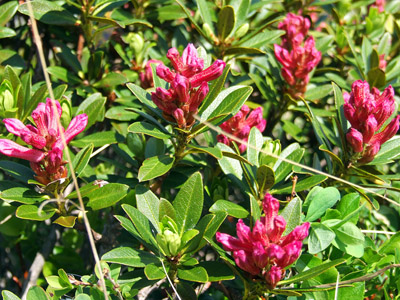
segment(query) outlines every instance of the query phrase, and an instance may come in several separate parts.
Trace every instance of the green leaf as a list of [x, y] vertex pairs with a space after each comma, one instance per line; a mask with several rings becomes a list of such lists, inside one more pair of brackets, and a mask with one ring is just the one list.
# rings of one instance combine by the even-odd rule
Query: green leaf
[[162, 221], [162, 219], [165, 215], [169, 217], [173, 220], [175, 220], [175, 216], [176, 216], [174, 207], [172, 205], [169, 201], [163, 198], [161, 198], [159, 202], [159, 221]]
[[0, 193], [0, 197], [2, 200], [9, 201], [13, 201], [25, 204], [33, 204], [37, 202], [42, 202], [42, 201], [50, 199], [49, 195], [44, 194], [40, 194], [36, 192], [29, 188], [23, 187], [15, 187], [3, 191]]
[[104, 56], [104, 52], [102, 51], [97, 51], [91, 55], [87, 66], [88, 70], [87, 74], [89, 81], [95, 79], [96, 79], [99, 77], [101, 69], [102, 69], [102, 61]]
[[257, 170], [256, 175], [256, 179], [259, 189], [259, 193], [263, 193], [264, 191], [269, 189], [274, 185], [275, 181], [275, 176], [274, 172], [271, 167], [270, 167], [266, 165], [261, 165]]
[[311, 89], [308, 89], [304, 96], [304, 98], [310, 101], [320, 100], [325, 97], [332, 92], [332, 87], [330, 84], [327, 84], [323, 85], [319, 85]]
[[204, 261], [199, 263], [199, 265], [204, 268], [207, 272], [208, 276], [208, 281], [212, 282], [216, 282], [224, 280], [231, 280], [235, 278], [235, 275], [231, 269], [225, 263], [218, 261]]
[[182, 298], [180, 299], [189, 300], [197, 300], [198, 298], [195, 291], [191, 285], [183, 281], [180, 281], [177, 285], [177, 294]]
[[109, 183], [100, 188], [95, 190], [85, 196], [89, 199], [87, 206], [92, 208], [93, 210], [97, 210], [111, 206], [126, 196], [129, 186], [124, 184], [114, 183]]
[[56, 78], [65, 82], [69, 84], [77, 84], [81, 83], [81, 79], [70, 72], [65, 68], [58, 66], [52, 66], [47, 68], [48, 73], [49, 73]]
[[149, 264], [159, 262], [159, 259], [155, 256], [145, 251], [140, 250], [127, 247], [120, 247], [112, 250], [103, 255], [101, 259], [104, 261], [111, 263], [116, 263], [133, 267], [137, 267], [142, 268]]
[[52, 222], [54, 223], [63, 226], [63, 227], [72, 228], [75, 226], [75, 222], [77, 218], [76, 216], [61, 216]]
[[200, 15], [203, 21], [203, 24], [208, 24], [210, 27], [211, 28], [213, 27], [212, 18], [210, 11], [210, 8], [207, 1], [203, 0], [199, 0], [195, 2], [197, 2], [197, 6], [200, 13]]
[[[360, 205], [361, 196], [357, 193], [352, 193], [345, 195], [340, 201], [337, 206], [336, 209], [338, 209], [341, 214], [342, 218], [343, 219], [358, 209], [359, 209]], [[353, 217], [352, 216], [351, 222], [355, 223], [356, 224], [358, 220], [358, 215], [357, 215]]]
[[9, 1], [0, 6], [0, 26], [5, 26], [12, 18], [15, 14], [18, 8], [18, 1]]
[[309, 253], [312, 254], [316, 254], [326, 249], [331, 243], [334, 239], [336, 235], [335, 234], [331, 229], [323, 224], [317, 223], [312, 223], [308, 241]]
[[113, 25], [111, 26], [125, 28], [125, 25], [115, 20], [105, 17], [101, 17], [90, 15], [87, 18], [92, 21], [104, 24]]
[[382, 145], [380, 150], [372, 162], [369, 163], [369, 165], [373, 165], [386, 164], [391, 162], [391, 160], [396, 159], [400, 156], [400, 137], [398, 136], [393, 137], [393, 138]]
[[41, 210], [39, 215], [39, 209], [37, 206], [33, 205], [23, 205], [19, 206], [16, 212], [16, 216], [19, 218], [23, 219], [27, 219], [31, 220], [40, 221], [46, 220], [50, 218], [55, 214], [56, 210], [54, 207], [45, 207]]
[[[246, 86], [242, 86], [238, 85], [226, 89], [218, 94], [218, 95], [214, 100], [200, 115], [201, 121], [208, 120], [219, 115], [230, 114], [231, 117], [236, 114], [240, 109], [253, 91], [252, 87]], [[213, 124], [220, 124], [230, 117], [223, 117], [220, 119], [218, 119], [211, 122]]]
[[229, 47], [224, 53], [225, 56], [232, 55], [239, 55], [256, 54], [265, 54], [265, 52], [257, 48], [249, 47]]
[[344, 34], [345, 32], [346, 39], [353, 55], [355, 59], [358, 70], [361, 75], [362, 79], [366, 79], [365, 73], [363, 71], [364, 67], [362, 60], [355, 50], [355, 46], [352, 37], [350, 37], [348, 33], [345, 30]]
[[106, 97], [104, 97], [99, 93], [94, 93], [83, 101], [79, 106], [75, 115], [78, 115], [84, 113], [88, 116], [88, 123], [85, 129], [86, 130], [90, 128], [95, 122], [104, 120], [105, 109]]
[[202, 209], [198, 209], [203, 207], [203, 187], [202, 178], [200, 173], [196, 172], [187, 180], [179, 191], [173, 203], [173, 207], [175, 208], [176, 216], [176, 221], [179, 230], [179, 234], [182, 238], [183, 233], [188, 230], [193, 228], [197, 223], [200, 218]]
[[250, 203], [251, 215], [253, 224], [255, 224], [256, 221], [260, 219], [261, 215], [260, 205], [259, 205], [257, 200], [254, 196], [250, 194]]
[[[311, 188], [319, 184], [329, 178], [323, 175], [314, 175], [302, 180], [298, 182], [297, 183], [295, 189], [296, 192], [300, 192]], [[278, 188], [271, 190], [270, 191], [271, 194], [284, 194], [291, 193], [293, 184], [289, 183]]]
[[386, 76], [384, 71], [378, 67], [371, 69], [367, 74], [368, 83], [369, 83], [371, 87], [381, 88], [385, 86], [386, 84]]
[[79, 77], [83, 77], [82, 72], [82, 67], [77, 57], [67, 45], [58, 40], [51, 40], [51, 42], [53, 46], [54, 51], [58, 57], [62, 60], [64, 64], [70, 67]]
[[281, 30], [276, 30], [270, 31], [268, 30], [264, 30], [264, 31], [247, 40], [243, 39], [239, 42], [240, 46], [244, 47], [259, 48], [263, 46], [277, 42], [279, 37], [285, 34], [285, 31]]
[[26, 103], [26, 108], [22, 117], [21, 120], [24, 121], [32, 111], [36, 108], [39, 103], [43, 101], [47, 93], [48, 93], [47, 86], [45, 83], [38, 88], [29, 101], [29, 102]]
[[[39, 21], [46, 24], [53, 25], [67, 25], [72, 26], [76, 24], [77, 20], [71, 13], [55, 3], [50, 1], [40, 0], [31, 1], [32, 7], [34, 14], [34, 18]], [[20, 13], [24, 14], [29, 16], [29, 10], [27, 4], [23, 2], [18, 9]]]
[[211, 214], [208, 214], [203, 217], [198, 223], [195, 228], [199, 233], [188, 243], [182, 249], [184, 253], [196, 252], [197, 251], [202, 247], [201, 243], [202, 243], [204, 235], [214, 219], [215, 219], [215, 215]]
[[332, 268], [345, 262], [347, 260], [343, 258], [342, 258], [331, 261], [323, 263], [316, 267], [309, 269], [298, 274], [286, 280], [279, 281], [277, 285], [279, 286], [282, 285], [286, 285], [298, 282], [307, 280], [317, 276], [327, 271]]
[[21, 300], [21, 299], [11, 292], [6, 290], [3, 290], [2, 292], [3, 300]]
[[164, 131], [162, 131], [156, 126], [152, 124], [142, 121], [143, 122], [138, 122], [131, 124], [128, 128], [129, 132], [146, 134], [147, 135], [152, 136], [159, 139], [170, 139], [172, 136]]
[[[304, 149], [300, 148], [299, 144], [295, 143], [289, 146], [283, 150], [280, 156], [280, 157], [293, 161], [297, 163], [301, 160], [304, 154]], [[280, 159], [278, 159], [278, 160], [273, 167], [273, 169], [275, 173], [275, 182], [279, 182], [285, 178], [290, 172], [293, 168], [293, 164], [288, 162], [286, 162]]]
[[128, 216], [131, 220], [135, 227], [136, 232], [132, 232], [134, 236], [142, 240], [143, 243], [155, 253], [159, 253], [157, 246], [156, 248], [157, 243], [152, 233], [156, 234], [155, 230], [148, 218], [142, 214], [139, 210], [127, 204], [123, 204], [122, 207]]
[[81, 148], [85, 147], [89, 144], [93, 144], [94, 147], [99, 147], [103, 146], [107, 144], [114, 144], [118, 142], [117, 137], [117, 133], [112, 131], [101, 131], [103, 132], [98, 132], [85, 136], [82, 138], [78, 140], [71, 140], [70, 145]]
[[205, 153], [210, 155], [217, 159], [221, 159], [223, 156], [221, 150], [217, 148], [213, 147], [207, 147], [195, 145], [189, 144], [188, 143], [187, 147], [195, 150], [191, 150], [191, 152], [196, 152]]
[[291, 232], [296, 226], [300, 225], [301, 219], [301, 199], [297, 197], [293, 199], [292, 199], [285, 207], [281, 213], [281, 215], [285, 220], [287, 224], [286, 227], [284, 234], [285, 235]]
[[[225, 174], [229, 176], [237, 183], [242, 186], [244, 186], [243, 182], [242, 184], [242, 179], [243, 173], [240, 162], [238, 160], [227, 157], [224, 155], [222, 159], [218, 160], [218, 162], [221, 168], [224, 173]], [[217, 147], [220, 149], [225, 152], [231, 152], [229, 153], [235, 154], [233, 150], [225, 144], [219, 143], [218, 142]]]
[[231, 201], [222, 200], [218, 200], [213, 204], [209, 210], [209, 211], [214, 213], [221, 212], [226, 212], [229, 216], [233, 216], [233, 217], [242, 219], [247, 218], [248, 214], [249, 215], [248, 211], [241, 206], [235, 203], [229, 202]]
[[97, 88], [99, 87], [104, 88], [108, 88], [123, 84], [127, 82], [127, 80], [125, 76], [123, 74], [114, 72], [109, 72], [111, 73], [108, 73], [99, 81], [92, 85]]
[[310, 199], [310, 203], [305, 220], [306, 221], [313, 221], [319, 218], [324, 215], [327, 209], [333, 207], [340, 198], [340, 192], [336, 188], [332, 187], [328, 187], [321, 190], [314, 194], [312, 198]]
[[248, 139], [247, 156], [247, 160], [251, 162], [254, 165], [258, 167], [259, 165], [259, 154], [260, 150], [263, 146], [264, 140], [262, 133], [259, 131], [257, 127], [253, 127], [250, 131]]
[[400, 249], [400, 232], [397, 232], [384, 242], [380, 247], [378, 251], [381, 254], [395, 254], [396, 250], [399, 249]]
[[[334, 229], [336, 236], [332, 242], [334, 246], [348, 254], [359, 258], [363, 256], [364, 252], [364, 236], [360, 229], [353, 223], [347, 222], [338, 228]], [[327, 222], [324, 223], [327, 224]]]
[[158, 232], [160, 231], [159, 224], [159, 217], [160, 219], [159, 210], [160, 201], [157, 197], [152, 191], [145, 187], [141, 185], [137, 185], [135, 189], [137, 206], [138, 210], [149, 219]]
[[139, 182], [147, 181], [158, 177], [168, 172], [172, 167], [174, 163], [175, 158], [168, 155], [161, 155], [155, 156], [149, 158], [145, 160], [139, 170], [138, 177]]
[[199, 282], [204, 283], [209, 281], [208, 277], [207, 272], [203, 267], [197, 266], [196, 267], [188, 268], [178, 268], [178, 273], [177, 271], [178, 278], [189, 281], [195, 282]]
[[5, 27], [0, 27], [0, 39], [12, 37], [16, 35], [16, 33], [13, 29]]
[[162, 114], [155, 104], [153, 102], [149, 93], [140, 87], [132, 83], [127, 83], [127, 85], [126, 85], [137, 98], [141, 103], [142, 103], [150, 110], [160, 118], [163, 119]]
[[166, 275], [163, 270], [162, 266], [161, 266], [153, 263], [146, 265], [144, 269], [144, 272], [148, 280], [159, 280], [165, 278]]
[[29, 290], [26, 297], [28, 297], [25, 299], [34, 300], [50, 300], [50, 299], [42, 288], [38, 286], [34, 286], [29, 289]]
[[88, 164], [91, 156], [93, 152], [93, 144], [90, 143], [77, 154], [73, 160], [72, 164], [77, 177], [80, 175]]
[[220, 11], [218, 15], [217, 29], [218, 35], [221, 41], [223, 41], [230, 35], [233, 30], [235, 26], [235, 14], [234, 10], [232, 6], [228, 5], [223, 7]]
[[218, 77], [211, 85], [209, 89], [209, 91], [206, 97], [203, 101], [201, 106], [200, 106], [198, 114], [201, 115], [214, 101], [220, 93], [223, 87], [230, 70], [230, 65], [226, 65], [221, 76]]
[[73, 299], [76, 300], [91, 300], [94, 299], [89, 296], [90, 295], [84, 294], [79, 294]]

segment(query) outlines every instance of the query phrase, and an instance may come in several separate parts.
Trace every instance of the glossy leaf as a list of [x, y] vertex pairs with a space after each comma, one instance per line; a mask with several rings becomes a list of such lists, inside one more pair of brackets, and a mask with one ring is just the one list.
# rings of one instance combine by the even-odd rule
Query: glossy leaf
[[12, 187], [14, 188], [7, 189], [1, 192], [0, 197], [2, 200], [9, 201], [13, 201], [25, 204], [33, 204], [37, 202], [42, 202], [42, 201], [50, 199], [49, 195], [44, 194], [40, 194], [33, 190], [29, 188], [23, 187]]
[[319, 218], [324, 215], [327, 209], [333, 207], [340, 198], [340, 193], [336, 188], [332, 187], [328, 187], [318, 191], [311, 199], [309, 199], [311, 203], [310, 203], [305, 220], [306, 221], [313, 221]]
[[286, 228], [284, 233], [285, 235], [290, 233], [296, 226], [300, 225], [301, 221], [301, 199], [297, 197], [296, 197], [289, 202], [282, 211], [281, 215], [285, 220], [287, 224], [286, 223]]
[[223, 7], [220, 11], [218, 15], [217, 29], [219, 38], [223, 41], [224, 40], [229, 36], [234, 28], [235, 24], [235, 14], [234, 10], [232, 6], [227, 5]]
[[116, 263], [128, 266], [134, 267], [138, 267], [142, 268], [149, 264], [159, 262], [159, 259], [155, 256], [145, 251], [140, 250], [127, 247], [120, 247], [112, 250], [103, 255], [101, 259], [104, 261], [111, 263]]
[[213, 204], [209, 210], [214, 213], [221, 212], [225, 212], [230, 216], [241, 219], [247, 218], [248, 214], [249, 214], [248, 211], [241, 206], [235, 203], [229, 201], [223, 200], [219, 200]]
[[326, 249], [331, 243], [335, 237], [336, 236], [334, 232], [328, 227], [323, 224], [317, 223], [312, 223], [308, 241], [309, 253], [311, 254], [315, 254], [320, 252]]
[[199, 266], [194, 266], [196, 267], [186, 268], [178, 268], [178, 273], [177, 271], [178, 278], [189, 281], [196, 282], [204, 283], [208, 281], [208, 277], [207, 272], [204, 268]]
[[253, 165], [258, 166], [259, 166], [259, 153], [264, 141], [264, 139], [261, 132], [256, 127], [252, 127], [250, 131], [248, 139], [247, 156], [248, 161], [250, 161]]
[[216, 282], [224, 280], [231, 280], [235, 278], [235, 274], [233, 272], [225, 263], [217, 261], [204, 261], [199, 263], [199, 265], [204, 268], [207, 272], [208, 276], [208, 280], [211, 282]]
[[114, 183], [109, 183], [100, 188], [95, 190], [85, 196], [89, 199], [87, 206], [92, 208], [93, 210], [97, 210], [112, 206], [113, 205], [126, 196], [129, 186], [124, 184]]
[[94, 148], [93, 144], [89, 144], [77, 154], [73, 160], [72, 164], [77, 177], [80, 175], [88, 164], [90, 159], [93, 152], [93, 148]]
[[171, 138], [171, 135], [163, 131], [162, 131], [156, 126], [152, 124], [145, 122], [141, 121], [143, 122], [138, 122], [131, 124], [128, 128], [129, 132], [146, 134], [147, 135], [160, 139], [167, 139]]
[[50, 299], [42, 288], [38, 286], [34, 286], [30, 288], [27, 294], [27, 299], [32, 300], [50, 300]]
[[159, 225], [159, 209], [160, 201], [152, 191], [142, 185], [137, 185], [135, 190], [136, 194], [136, 201], [138, 210], [147, 217], [156, 229], [160, 232]]
[[201, 211], [200, 207], [203, 207], [203, 187], [202, 178], [200, 173], [195, 173], [186, 181], [179, 191], [173, 203], [173, 207], [175, 208], [176, 216], [176, 222], [178, 226], [180, 236], [182, 237], [183, 233], [189, 229], [193, 228], [197, 223], [201, 215]]
[[16, 215], [18, 218], [31, 220], [40, 221], [46, 220], [50, 218], [54, 215], [56, 210], [54, 207], [46, 206], [45, 206], [40, 212], [38, 207], [34, 205], [20, 205], [16, 211]]
[[139, 181], [141, 182], [156, 178], [168, 172], [172, 167], [174, 163], [175, 159], [176, 158], [169, 156], [171, 155], [161, 155], [157, 156], [154, 156], [149, 158], [145, 160], [139, 170], [138, 177]]

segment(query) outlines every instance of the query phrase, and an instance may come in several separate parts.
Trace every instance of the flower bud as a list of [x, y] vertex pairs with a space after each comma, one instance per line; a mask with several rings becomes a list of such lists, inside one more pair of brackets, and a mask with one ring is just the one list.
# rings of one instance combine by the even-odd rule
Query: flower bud
[[353, 128], [350, 128], [349, 132], [346, 135], [346, 139], [349, 144], [355, 153], [359, 153], [363, 151], [363, 137], [361, 133], [357, 130]]
[[11, 83], [7, 80], [3, 80], [3, 81], [0, 87], [0, 112], [3, 113], [6, 111], [11, 110], [15, 105], [14, 98], [12, 92], [13, 91]]
[[137, 33], [129, 32], [126, 39], [129, 44], [130, 48], [132, 48], [134, 51], [136, 56], [142, 52], [143, 50], [145, 41], [144, 40], [142, 35]]
[[234, 35], [236, 39], [237, 38], [238, 39], [242, 37], [248, 32], [249, 28], [249, 23], [245, 23], [241, 25], [236, 31]]
[[281, 280], [282, 276], [282, 270], [280, 267], [276, 266], [272, 266], [270, 270], [266, 273], [265, 278], [266, 281], [270, 289], [274, 289], [279, 281]]

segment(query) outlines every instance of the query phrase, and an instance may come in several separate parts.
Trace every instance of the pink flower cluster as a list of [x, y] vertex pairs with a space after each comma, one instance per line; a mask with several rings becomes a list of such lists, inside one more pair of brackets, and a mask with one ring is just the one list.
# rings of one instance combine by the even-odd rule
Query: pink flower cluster
[[[263, 111], [261, 107], [259, 107], [250, 112], [250, 108], [246, 105], [243, 105], [239, 112], [234, 116], [230, 119], [221, 124], [220, 127], [226, 132], [231, 134], [244, 141], [247, 141], [250, 131], [252, 127], [257, 127], [262, 133], [266, 126], [266, 121], [263, 117]], [[231, 145], [232, 140], [222, 134], [217, 136], [217, 141], [223, 143], [227, 145]], [[240, 152], [244, 152], [246, 149], [246, 144], [240, 143], [239, 148]]]
[[176, 48], [171, 48], [167, 54], [167, 58], [171, 61], [174, 71], [172, 71], [163, 64], [157, 65], [157, 76], [168, 82], [170, 86], [169, 90], [159, 87], [151, 95], [153, 101], [163, 112], [164, 117], [169, 121], [178, 123], [179, 128], [183, 129], [191, 127], [195, 121], [193, 116], [198, 110], [199, 106], [209, 91], [208, 82], [218, 78], [222, 73], [226, 64], [221, 60], [216, 60], [211, 66], [204, 70], [204, 60], [198, 57], [196, 48], [192, 44], [188, 44], [181, 56]]
[[[0, 139], [0, 153], [10, 157], [14, 157], [24, 159], [30, 161], [31, 167], [36, 174], [35, 178], [43, 184], [47, 184], [55, 180], [67, 177], [67, 170], [65, 167], [66, 162], [63, 159], [63, 145], [58, 125], [62, 112], [59, 102], [47, 98], [46, 103], [39, 103], [36, 109], [32, 112], [31, 116], [37, 127], [29, 124], [25, 126], [20, 120], [12, 118], [2, 120], [9, 132], [19, 137], [27, 144], [33, 146], [33, 148], [27, 148], [7, 139]], [[81, 114], [73, 118], [64, 134], [64, 136], [67, 144], [77, 135], [84, 130], [88, 122], [88, 118], [86, 114]], [[57, 109], [53, 109], [55, 104]]]
[[383, 0], [376, 0], [374, 4], [370, 5], [370, 7], [376, 7], [380, 13], [384, 12], [385, 10], [385, 2], [387, 1]]
[[286, 222], [283, 217], [278, 215], [279, 207], [279, 201], [269, 194], [266, 194], [263, 203], [263, 208], [265, 216], [257, 220], [252, 230], [244, 224], [243, 220], [239, 220], [236, 227], [238, 239], [224, 233], [217, 232], [216, 237], [217, 241], [221, 243], [226, 251], [232, 251], [236, 264], [242, 269], [250, 274], [262, 276], [270, 289], [275, 288], [276, 284], [281, 280], [284, 273], [284, 268], [290, 265], [297, 260], [300, 255], [302, 246], [302, 242], [308, 235], [310, 225], [308, 222], [296, 227], [292, 232], [285, 236], [282, 235], [286, 227]]
[[139, 78], [141, 83], [141, 87], [145, 89], [149, 88], [154, 86], [152, 69], [151, 64], [155, 64], [157, 65], [162, 63], [160, 60], [152, 59], [148, 61], [147, 62], [145, 66], [144, 71], [139, 74]]
[[[303, 95], [306, 90], [306, 87], [309, 81], [309, 73], [317, 66], [321, 59], [321, 53], [315, 47], [315, 42], [313, 37], [311, 36], [306, 39], [310, 25], [310, 21], [306, 18], [296, 15], [292, 13], [288, 13], [286, 19], [278, 25], [278, 28], [286, 31], [286, 34], [282, 38], [282, 45], [274, 45], [276, 59], [283, 65], [281, 72], [282, 75], [289, 85], [288, 93], [295, 98]], [[302, 45], [304, 40], [304, 48]]]
[[344, 115], [350, 123], [351, 127], [346, 136], [347, 141], [355, 153], [360, 153], [358, 163], [367, 163], [373, 160], [376, 154], [380, 151], [381, 145], [394, 136], [397, 132], [399, 128], [399, 124], [400, 116], [396, 116], [383, 130], [383, 125], [394, 112], [396, 108], [395, 106], [394, 93], [392, 86], [387, 87], [381, 94], [377, 88], [373, 88], [371, 93], [368, 82], [358, 81], [353, 82], [351, 93], [344, 93]]

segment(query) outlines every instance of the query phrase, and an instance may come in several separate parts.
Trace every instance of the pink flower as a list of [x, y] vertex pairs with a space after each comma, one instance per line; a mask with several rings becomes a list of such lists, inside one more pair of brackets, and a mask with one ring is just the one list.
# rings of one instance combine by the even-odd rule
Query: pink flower
[[139, 78], [141, 83], [141, 87], [145, 89], [149, 88], [154, 86], [153, 79], [153, 75], [152, 71], [151, 64], [155, 64], [158, 65], [163, 63], [160, 60], [152, 59], [148, 61], [145, 66], [144, 71], [139, 74]]
[[282, 38], [282, 46], [288, 49], [290, 49], [301, 45], [307, 34], [310, 27], [310, 23], [309, 19], [303, 17], [289, 12], [286, 16], [285, 20], [278, 25], [278, 29], [286, 31], [286, 34]]
[[370, 7], [376, 7], [380, 13], [384, 12], [386, 10], [384, 9], [385, 3], [387, 1], [383, 0], [376, 0], [374, 4], [370, 5]]
[[237, 266], [254, 276], [260, 276], [264, 278], [269, 288], [273, 289], [283, 276], [284, 268], [290, 265], [296, 261], [300, 255], [302, 246], [302, 242], [308, 235], [310, 225], [308, 222], [296, 227], [292, 232], [285, 236], [282, 236], [286, 226], [286, 222], [283, 217], [278, 215], [279, 207], [279, 201], [267, 193], [263, 202], [263, 208], [265, 216], [257, 220], [252, 230], [240, 219], [237, 224], [236, 229], [238, 238], [236, 238], [224, 233], [217, 232], [216, 237], [217, 241], [221, 243], [226, 251], [232, 251]]
[[353, 83], [352, 88], [352, 92], [344, 94], [345, 105], [343, 106], [345, 118], [350, 122], [351, 127], [346, 135], [346, 139], [354, 153], [358, 153], [357, 157], [358, 163], [367, 163], [373, 160], [376, 154], [379, 152], [381, 145], [394, 136], [397, 132], [399, 128], [399, 124], [400, 116], [396, 116], [383, 130], [382, 126], [395, 111], [394, 89], [390, 85], [381, 94], [378, 89], [373, 88], [371, 93], [368, 82], [358, 80]]
[[315, 47], [315, 42], [313, 37], [306, 38], [310, 24], [309, 19], [290, 13], [289, 13], [284, 21], [279, 24], [278, 28], [286, 31], [286, 34], [282, 38], [282, 45], [274, 45], [276, 59], [282, 64], [281, 74], [290, 87], [287, 91], [295, 98], [301, 96], [305, 93], [307, 85], [309, 81], [309, 73], [317, 66], [321, 59], [321, 53]]
[[[23, 159], [30, 161], [31, 167], [36, 174], [35, 178], [41, 183], [46, 184], [50, 182], [67, 176], [67, 170], [64, 165], [67, 163], [62, 160], [64, 144], [62, 143], [61, 134], [59, 131], [58, 123], [62, 113], [60, 104], [56, 101], [47, 98], [46, 103], [39, 103], [38, 107], [33, 111], [31, 115], [36, 127], [30, 124], [25, 126], [19, 119], [4, 119], [3, 121], [8, 131], [13, 134], [20, 137], [25, 143], [32, 146], [32, 149], [25, 147], [6, 139], [0, 139], [0, 152], [5, 155]], [[67, 144], [77, 135], [84, 130], [88, 122], [88, 118], [86, 114], [81, 114], [73, 118], [64, 135]]]
[[[263, 111], [261, 107], [259, 107], [250, 112], [250, 108], [246, 105], [243, 105], [239, 112], [234, 116], [230, 119], [221, 124], [220, 127], [226, 132], [231, 134], [244, 141], [248, 141], [248, 136], [252, 127], [257, 127], [262, 133], [266, 126], [266, 121], [263, 117]], [[227, 145], [231, 144], [232, 140], [222, 134], [217, 136], [218, 141]], [[246, 144], [239, 144], [239, 150], [243, 153], [246, 149]]]
[[183, 129], [191, 127], [195, 123], [194, 115], [209, 91], [208, 82], [217, 78], [221, 75], [226, 64], [220, 60], [215, 61], [211, 66], [204, 70], [204, 63], [202, 58], [198, 57], [196, 48], [192, 44], [188, 44], [181, 56], [176, 48], [171, 48], [167, 54], [167, 58], [170, 60], [174, 70], [171, 70], [161, 63], [156, 67], [157, 76], [166, 81], [170, 84], [170, 88], [166, 90], [158, 87], [151, 95], [153, 101], [163, 112], [164, 117], [169, 121], [177, 123], [179, 127]]

